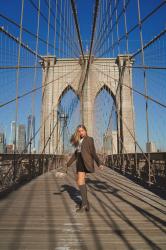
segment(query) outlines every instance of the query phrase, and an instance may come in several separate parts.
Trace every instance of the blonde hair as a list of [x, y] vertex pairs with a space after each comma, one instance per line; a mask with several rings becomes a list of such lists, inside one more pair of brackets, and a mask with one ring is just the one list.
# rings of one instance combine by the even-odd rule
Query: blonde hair
[[87, 135], [87, 131], [86, 127], [82, 124], [81, 124], [77, 126], [75, 131], [74, 134], [71, 135], [70, 142], [72, 145], [76, 147], [79, 143], [80, 137], [79, 132], [78, 134], [78, 129], [81, 128], [82, 128], [86, 131], [86, 135]]

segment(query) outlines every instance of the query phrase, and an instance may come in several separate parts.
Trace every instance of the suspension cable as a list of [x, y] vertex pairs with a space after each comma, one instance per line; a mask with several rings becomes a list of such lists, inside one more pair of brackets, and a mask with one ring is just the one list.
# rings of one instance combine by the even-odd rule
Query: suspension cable
[[84, 56], [82, 44], [81, 39], [79, 27], [78, 22], [77, 14], [74, 0], [71, 0], [71, 2], [74, 18], [75, 24], [77, 32], [77, 34], [79, 42], [80, 47], [83, 60], [85, 61]]

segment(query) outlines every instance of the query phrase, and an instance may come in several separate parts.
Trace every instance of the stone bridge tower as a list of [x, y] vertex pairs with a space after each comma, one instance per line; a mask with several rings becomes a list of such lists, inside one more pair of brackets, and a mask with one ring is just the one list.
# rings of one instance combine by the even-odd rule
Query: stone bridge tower
[[[131, 89], [132, 85], [132, 69], [131, 67], [133, 62], [130, 59], [130, 55], [120, 55], [116, 58], [92, 58], [87, 76], [86, 71], [88, 59], [88, 56], [85, 56], [85, 63], [81, 58], [75, 59], [56, 59], [55, 57], [51, 56], [44, 57], [44, 61], [42, 65], [43, 71], [42, 99], [41, 122], [40, 151], [49, 154], [62, 154], [62, 142], [59, 136], [59, 129], [60, 129], [57, 112], [58, 105], [62, 97], [69, 88], [73, 90], [80, 100], [80, 111], [82, 123], [87, 127], [89, 135], [95, 137], [93, 126], [94, 103], [97, 96], [104, 87], [112, 96], [116, 107], [117, 115], [117, 153], [134, 153], [135, 147], [134, 134], [135, 136], [134, 123], [133, 98]], [[47, 145], [44, 149], [44, 146], [47, 142]], [[54, 132], [50, 135], [51, 130]]]

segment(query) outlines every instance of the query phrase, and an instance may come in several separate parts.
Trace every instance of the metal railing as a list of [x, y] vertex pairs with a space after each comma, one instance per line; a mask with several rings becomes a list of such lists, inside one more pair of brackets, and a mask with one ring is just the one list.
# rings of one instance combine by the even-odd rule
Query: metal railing
[[40, 175], [49, 171], [57, 168], [61, 166], [64, 166], [65, 162], [65, 155], [61, 155], [37, 154], [0, 154], [0, 195], [2, 195], [27, 182], [28, 182], [33, 179]]
[[[160, 153], [150, 153], [151, 169], [151, 170], [149, 174], [149, 165], [147, 160], [144, 155], [144, 154], [140, 153], [122, 154], [118, 154], [108, 155], [106, 158], [106, 165], [114, 170], [119, 172], [140, 182], [145, 184], [146, 183], [150, 185], [154, 185], [160, 188], [165, 189], [166, 189], [166, 153], [158, 152]], [[148, 153], [145, 153], [146, 156], [148, 156]], [[149, 177], [150, 174], [150, 179]]]

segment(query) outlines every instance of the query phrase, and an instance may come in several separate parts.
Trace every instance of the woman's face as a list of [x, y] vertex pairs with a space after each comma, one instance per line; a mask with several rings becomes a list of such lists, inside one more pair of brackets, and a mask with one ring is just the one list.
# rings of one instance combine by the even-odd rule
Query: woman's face
[[78, 131], [79, 134], [81, 138], [85, 136], [86, 136], [86, 132], [83, 128], [79, 128]]

